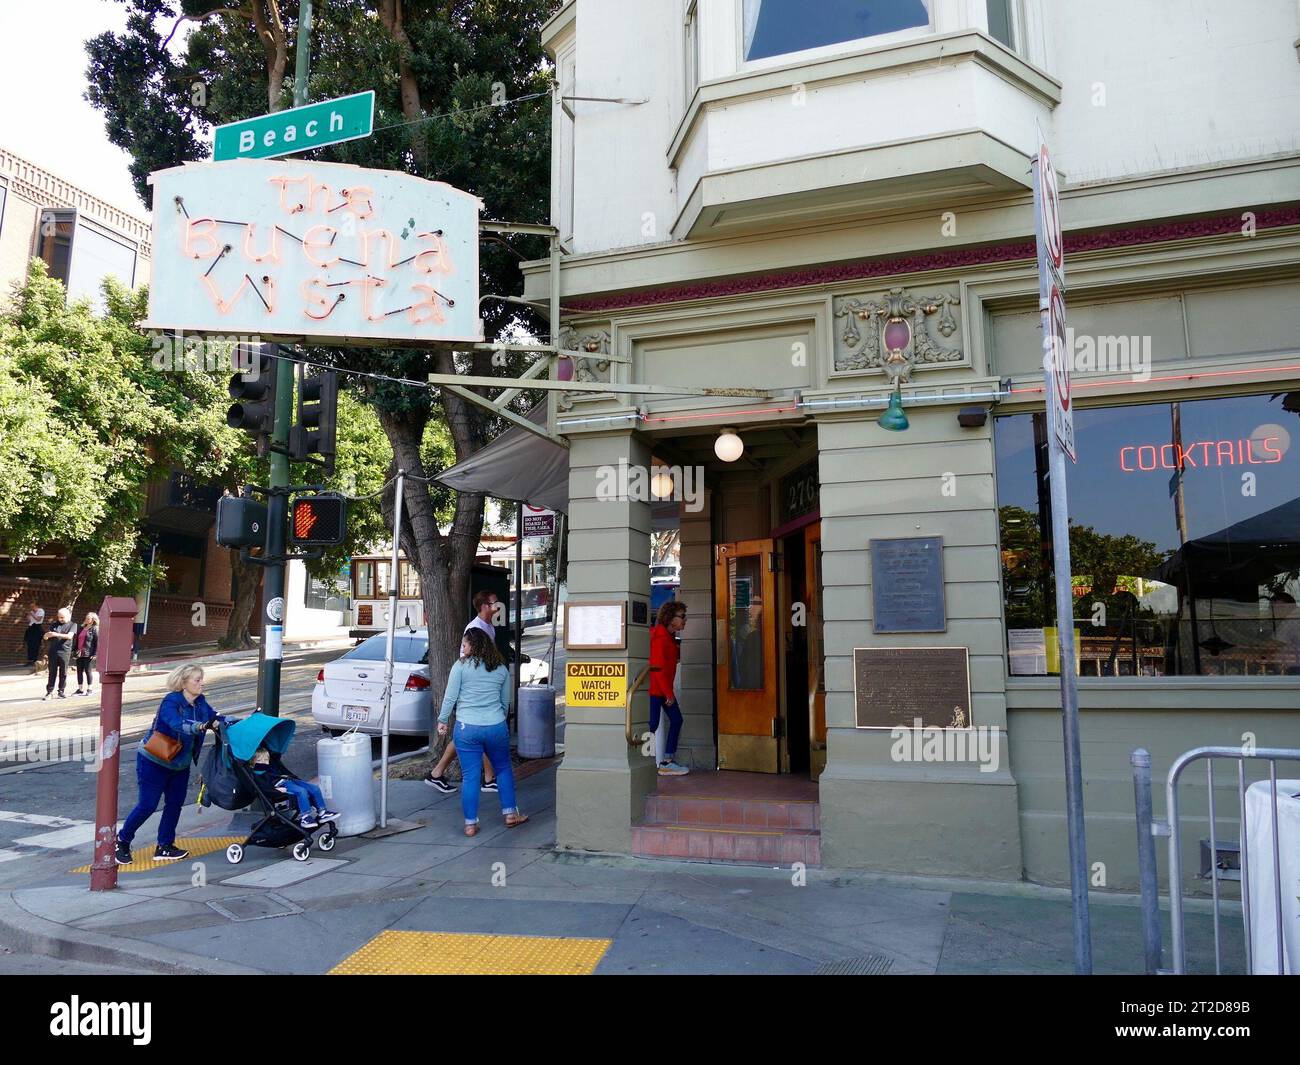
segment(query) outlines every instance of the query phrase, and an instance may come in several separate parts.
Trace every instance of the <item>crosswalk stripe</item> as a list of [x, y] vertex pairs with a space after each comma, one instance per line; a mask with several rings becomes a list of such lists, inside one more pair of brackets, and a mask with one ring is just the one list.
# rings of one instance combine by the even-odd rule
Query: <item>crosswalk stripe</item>
[[51, 828], [66, 828], [92, 823], [88, 821], [58, 816], [0, 810], [0, 821], [34, 825]]
[[56, 849], [67, 849], [94, 842], [96, 827], [93, 823], [85, 822], [71, 827], [37, 835], [17, 838], [13, 842], [19, 844]]

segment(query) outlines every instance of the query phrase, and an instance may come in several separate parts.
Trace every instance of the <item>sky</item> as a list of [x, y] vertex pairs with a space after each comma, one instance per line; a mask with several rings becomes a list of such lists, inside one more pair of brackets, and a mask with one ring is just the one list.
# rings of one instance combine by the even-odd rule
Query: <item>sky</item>
[[125, 24], [126, 6], [113, 0], [42, 0], [36, 3], [0, 0], [0, 145], [110, 203], [147, 220], [148, 213], [134, 191], [129, 172], [130, 157], [107, 140], [103, 115], [85, 101], [87, 56], [84, 41], [108, 29], [121, 30]]

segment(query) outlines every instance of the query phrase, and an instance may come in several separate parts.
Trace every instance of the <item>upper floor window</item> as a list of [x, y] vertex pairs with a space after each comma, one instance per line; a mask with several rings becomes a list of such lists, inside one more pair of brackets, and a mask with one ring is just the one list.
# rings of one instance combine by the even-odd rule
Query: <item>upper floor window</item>
[[138, 247], [81, 217], [72, 209], [45, 209], [39, 214], [36, 254], [46, 262], [51, 276], [63, 282], [70, 300], [88, 298], [96, 312], [102, 314], [105, 309], [101, 286], [104, 279], [111, 274], [129, 288], [134, 286]]
[[803, 0], [743, 0], [744, 59], [751, 61], [930, 25], [932, 0], [819, 0], [816, 4]]
[[688, 0], [685, 19], [684, 49], [685, 81], [686, 94], [688, 101], [699, 85], [699, 23], [698, 0]]
[[1012, 5], [1014, 0], [987, 0], [987, 8], [989, 35], [1013, 50], [1015, 46], [1015, 40]]

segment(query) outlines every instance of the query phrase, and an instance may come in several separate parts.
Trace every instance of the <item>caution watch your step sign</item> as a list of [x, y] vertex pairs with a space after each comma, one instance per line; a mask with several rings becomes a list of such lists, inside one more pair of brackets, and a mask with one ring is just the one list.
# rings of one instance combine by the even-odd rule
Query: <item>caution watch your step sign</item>
[[569, 661], [565, 667], [565, 687], [566, 709], [579, 708], [624, 708], [627, 697], [627, 662], [575, 662]]

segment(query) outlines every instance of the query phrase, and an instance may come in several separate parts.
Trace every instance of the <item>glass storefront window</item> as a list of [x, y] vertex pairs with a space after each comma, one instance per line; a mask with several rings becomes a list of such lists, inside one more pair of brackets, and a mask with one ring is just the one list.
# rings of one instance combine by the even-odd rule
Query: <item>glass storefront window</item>
[[[1300, 391], [1292, 393], [1077, 410], [1074, 417], [1080, 463], [1069, 471], [1071, 560], [1078, 667], [1081, 676], [1300, 676]], [[1000, 533], [1009, 674], [1024, 676], [1058, 674], [1046, 429], [1041, 413], [995, 418]]]
[[760, 690], [764, 688], [764, 652], [762, 635], [763, 559], [759, 554], [730, 559], [728, 565], [728, 628], [730, 644], [731, 690]]
[[744, 57], [747, 62], [929, 25], [930, 21], [930, 0], [819, 0], [812, 4], [806, 0], [744, 0]]

